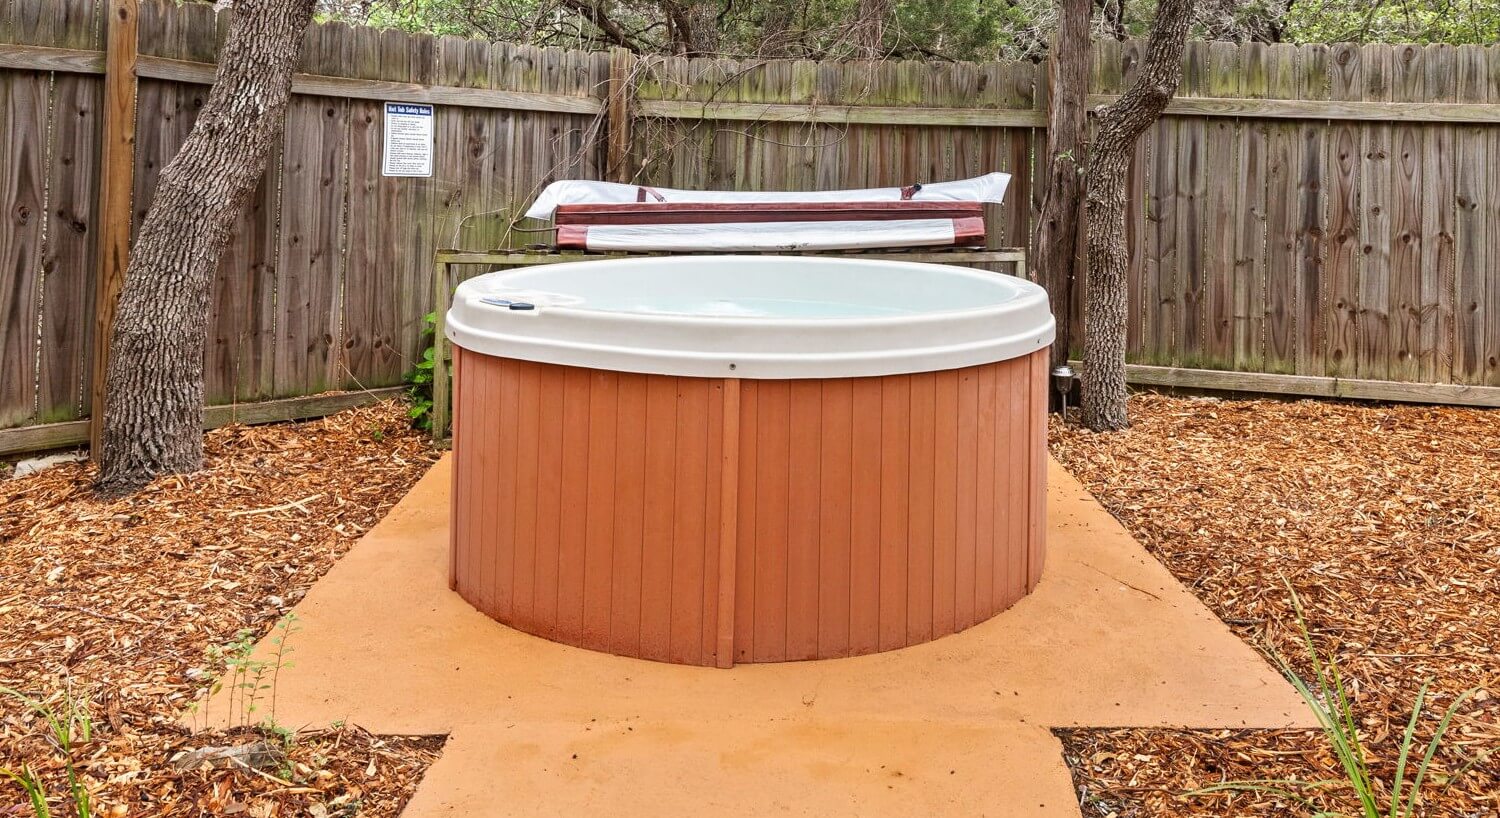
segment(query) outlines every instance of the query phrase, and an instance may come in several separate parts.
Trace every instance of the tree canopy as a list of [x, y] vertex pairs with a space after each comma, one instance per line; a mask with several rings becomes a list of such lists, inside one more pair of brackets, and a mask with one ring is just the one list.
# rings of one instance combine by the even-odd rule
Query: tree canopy
[[[415, 31], [544, 45], [590, 48], [621, 46], [642, 53], [823, 59], [872, 58], [983, 60], [1000, 58], [1035, 59], [1044, 55], [1058, 16], [1053, 0], [641, 0], [323, 0], [325, 18]], [[1297, 43], [1332, 42], [1494, 43], [1500, 40], [1500, 4], [1490, 0], [1200, 0], [1190, 35], [1200, 39]], [[1096, 37], [1145, 37], [1155, 16], [1157, 0], [1094, 0], [1093, 30]]]

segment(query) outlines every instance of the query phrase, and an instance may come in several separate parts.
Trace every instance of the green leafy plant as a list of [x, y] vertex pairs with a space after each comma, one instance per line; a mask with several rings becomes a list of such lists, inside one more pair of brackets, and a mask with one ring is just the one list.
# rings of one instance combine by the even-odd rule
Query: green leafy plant
[[[0, 694], [17, 700], [45, 722], [51, 742], [64, 761], [68, 782], [68, 793], [75, 818], [92, 818], [91, 795], [74, 760], [76, 746], [91, 742], [93, 735], [93, 722], [85, 703], [73, 697], [69, 690], [63, 693], [63, 709], [60, 713], [47, 703], [27, 696], [7, 687], [0, 687]], [[44, 783], [30, 766], [25, 765], [18, 771], [0, 767], [0, 774], [14, 782], [25, 795], [35, 818], [50, 818], [51, 814]]]
[[[295, 612], [288, 612], [277, 621], [270, 641], [273, 648], [269, 659], [254, 659], [255, 633], [252, 629], [240, 629], [232, 641], [224, 646], [209, 648], [210, 661], [224, 666], [226, 673], [209, 686], [207, 696], [215, 695], [228, 688], [226, 702], [231, 727], [259, 726], [274, 732], [276, 728], [276, 690], [280, 672], [293, 664], [287, 658], [294, 650], [288, 643], [291, 636], [300, 630]], [[268, 704], [268, 715], [257, 725], [256, 717], [263, 702]]]
[[[1346, 813], [1319, 809], [1305, 793], [1316, 790], [1344, 787], [1352, 788], [1358, 801], [1360, 818], [1412, 818], [1416, 813], [1421, 790], [1431, 763], [1453, 718], [1473, 691], [1461, 693], [1441, 716], [1408, 781], [1407, 773], [1415, 745], [1416, 728], [1426, 702], [1431, 680], [1424, 681], [1417, 694], [1399, 746], [1394, 777], [1386, 788], [1369, 767], [1367, 750], [1362, 743], [1350, 697], [1333, 653], [1321, 657], [1315, 646], [1298, 596], [1287, 582], [1306, 655], [1313, 669], [1313, 684], [1308, 684], [1281, 655], [1272, 653], [1281, 670], [1313, 712], [1323, 734], [1344, 772], [1344, 780], [1251, 779], [1224, 782], [1189, 792], [1188, 796], [1237, 791], [1267, 794], [1298, 802], [1313, 811], [1313, 818], [1333, 818]], [[1481, 754], [1467, 762], [1453, 777], [1464, 773], [1485, 757]], [[1381, 796], [1388, 788], [1390, 797], [1382, 809]]]
[[[405, 379], [409, 386], [407, 393], [411, 404], [408, 413], [414, 427], [430, 432], [432, 425], [432, 412], [434, 393], [435, 344], [430, 343], [424, 350], [421, 358]], [[436, 328], [436, 312], [431, 312], [423, 316], [423, 338], [435, 340]]]

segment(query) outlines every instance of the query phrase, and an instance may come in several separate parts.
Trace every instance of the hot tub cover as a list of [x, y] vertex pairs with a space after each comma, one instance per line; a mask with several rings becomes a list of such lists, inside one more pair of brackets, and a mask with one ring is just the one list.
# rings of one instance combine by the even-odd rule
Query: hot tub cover
[[460, 347], [487, 355], [616, 371], [687, 376], [774, 379], [859, 377], [954, 369], [1018, 357], [1048, 346], [1054, 338], [1054, 323], [1043, 288], [1015, 277], [945, 265], [852, 259], [760, 256], [684, 256], [561, 263], [487, 273], [460, 284], [446, 318], [446, 336]]
[[837, 203], [890, 201], [956, 201], [1002, 203], [1010, 178], [1009, 174], [993, 172], [981, 176], [963, 180], [899, 187], [822, 191], [735, 191], [683, 190], [630, 184], [580, 180], [564, 180], [548, 184], [524, 215], [529, 218], [550, 219], [558, 205], [579, 204], [621, 204], [639, 202], [690, 203], [729, 203], [814, 202]]

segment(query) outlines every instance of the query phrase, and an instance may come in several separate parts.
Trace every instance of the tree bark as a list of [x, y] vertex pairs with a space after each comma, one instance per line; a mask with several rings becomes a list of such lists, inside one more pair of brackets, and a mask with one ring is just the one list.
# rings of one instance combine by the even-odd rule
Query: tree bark
[[1089, 262], [1088, 290], [1084, 304], [1084, 369], [1082, 377], [1082, 410], [1084, 426], [1096, 431], [1115, 430], [1128, 426], [1125, 367], [1127, 296], [1127, 252], [1124, 234], [1125, 175], [1139, 135], [1157, 119], [1180, 85], [1185, 38], [1192, 19], [1193, 0], [1161, 0], [1149, 39], [1146, 59], [1136, 79], [1117, 101], [1099, 109], [1087, 176], [1087, 242]]
[[714, 0], [677, 0], [666, 5], [672, 51], [680, 56], [689, 57], [714, 56], [718, 51], [720, 16], [726, 10]]
[[883, 47], [886, 24], [892, 9], [892, 0], [859, 0], [855, 19], [852, 26], [851, 37], [856, 59], [875, 60], [884, 56]]
[[135, 242], [120, 299], [108, 363], [98, 491], [107, 497], [130, 493], [160, 474], [196, 471], [202, 467], [203, 359], [211, 284], [220, 255], [232, 237], [233, 227], [263, 173], [271, 146], [282, 132], [293, 72], [316, 0], [241, 0], [234, 4], [228, 37], [220, 55], [215, 84], [179, 154], [162, 170], [157, 190]]
[[1059, 0], [1059, 22], [1048, 60], [1050, 93], [1047, 138], [1048, 164], [1036, 238], [1038, 280], [1047, 289], [1052, 310], [1057, 322], [1057, 336], [1050, 355], [1053, 367], [1066, 362], [1071, 347], [1073, 331], [1071, 319], [1081, 212], [1083, 205], [1083, 169], [1085, 165], [1086, 125], [1085, 106], [1089, 60], [1089, 28], [1092, 0]]

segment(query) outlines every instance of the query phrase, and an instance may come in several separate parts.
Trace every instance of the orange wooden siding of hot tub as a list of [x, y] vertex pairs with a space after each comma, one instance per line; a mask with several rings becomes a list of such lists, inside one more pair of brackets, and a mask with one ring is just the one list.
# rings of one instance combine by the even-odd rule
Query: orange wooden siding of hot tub
[[457, 349], [451, 578], [455, 589], [484, 613], [508, 625], [555, 641], [647, 659], [707, 665], [839, 657], [905, 647], [961, 630], [1006, 609], [1035, 586], [1042, 564], [1047, 353], [1044, 349], [1026, 357], [958, 370], [867, 378], [780, 381], [694, 378], [611, 372], [490, 357]]

